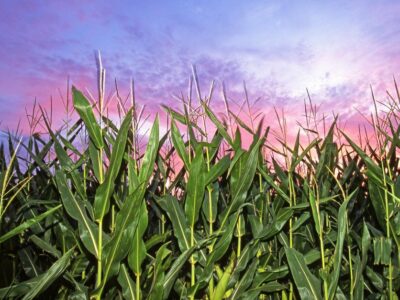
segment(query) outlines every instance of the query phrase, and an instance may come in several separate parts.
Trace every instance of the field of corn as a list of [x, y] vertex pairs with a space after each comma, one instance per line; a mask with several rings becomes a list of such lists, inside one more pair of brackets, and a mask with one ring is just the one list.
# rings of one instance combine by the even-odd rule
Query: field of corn
[[[181, 96], [182, 110], [164, 107], [167, 117], [165, 122], [156, 117], [148, 133], [139, 131], [145, 117], [135, 98], [133, 88], [125, 100], [117, 93], [119, 118], [110, 118], [105, 108], [104, 89], [104, 69], [99, 69], [99, 98], [94, 101], [73, 86], [69, 97], [74, 111], [67, 111], [69, 121], [59, 130], [54, 130], [48, 113], [38, 107], [29, 115], [31, 134], [23, 140], [10, 132], [0, 149], [0, 298], [47, 299], [346, 299], [397, 299], [400, 291], [400, 216], [399, 137], [400, 97], [395, 83], [395, 95], [380, 103], [374, 99], [375, 113], [368, 117], [371, 129], [358, 137], [341, 130], [335, 117], [322, 132], [315, 109], [310, 105], [296, 139], [287, 140], [285, 119], [272, 115], [281, 128], [280, 134], [272, 134], [260, 116], [252, 116], [248, 98], [244, 100], [242, 110], [249, 110], [250, 122], [240, 119], [241, 114], [233, 113], [226, 100], [224, 117], [210, 108], [213, 89], [205, 96], [201, 93], [195, 72], [187, 96]], [[46, 128], [47, 135], [35, 133], [39, 124]], [[160, 123], [166, 130], [165, 135], [160, 129]]]

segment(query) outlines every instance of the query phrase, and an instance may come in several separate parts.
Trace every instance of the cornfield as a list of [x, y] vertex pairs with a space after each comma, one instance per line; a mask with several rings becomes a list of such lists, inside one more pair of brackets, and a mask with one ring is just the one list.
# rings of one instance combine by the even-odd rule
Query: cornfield
[[[60, 130], [53, 130], [51, 115], [36, 106], [36, 113], [30, 115], [31, 134], [23, 140], [10, 133], [0, 149], [0, 297], [31, 299], [322, 299], [396, 299], [400, 289], [399, 265], [400, 235], [399, 122], [399, 92], [389, 97], [383, 113], [376, 108], [370, 119], [372, 137], [360, 133], [361, 141], [341, 130], [335, 117], [324, 134], [318, 128], [317, 116], [311, 104], [306, 124], [292, 142], [287, 139], [285, 120], [275, 116], [282, 130], [273, 143], [270, 131], [259, 116], [250, 115], [250, 122], [246, 122], [230, 109], [228, 101], [224, 118], [211, 109], [212, 87], [206, 96], [201, 94], [195, 72], [189, 88], [197, 92], [197, 96], [182, 96], [183, 110], [166, 107], [165, 135], [156, 116], [149, 133], [139, 130], [145, 117], [135, 100], [133, 85], [127, 102], [117, 93], [120, 120], [108, 116], [104, 94], [104, 69], [99, 69], [99, 98], [94, 102], [73, 86], [71, 94], [73, 109], [67, 112], [69, 120]], [[39, 123], [46, 128], [46, 136], [34, 133]], [[243, 107], [251, 108], [246, 98]], [[250, 142], [246, 146], [244, 135]]]

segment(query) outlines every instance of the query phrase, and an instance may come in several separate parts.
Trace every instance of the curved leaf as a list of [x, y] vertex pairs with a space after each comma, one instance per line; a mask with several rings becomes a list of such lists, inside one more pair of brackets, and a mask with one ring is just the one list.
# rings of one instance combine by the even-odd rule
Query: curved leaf
[[311, 273], [302, 254], [292, 248], [286, 248], [285, 251], [291, 273], [295, 282], [297, 288], [299, 292], [301, 299], [322, 299], [321, 290], [321, 281]]

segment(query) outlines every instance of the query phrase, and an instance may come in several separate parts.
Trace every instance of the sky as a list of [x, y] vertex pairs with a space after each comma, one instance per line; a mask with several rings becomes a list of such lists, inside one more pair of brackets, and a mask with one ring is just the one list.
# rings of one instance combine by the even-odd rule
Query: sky
[[[0, 130], [14, 128], [20, 120], [26, 124], [25, 107], [29, 112], [35, 100], [47, 109], [52, 98], [55, 119], [62, 118], [64, 111], [60, 98], [66, 96], [67, 78], [80, 89], [96, 92], [96, 73], [95, 52], [100, 51], [107, 74], [106, 94], [113, 91], [114, 80], [117, 79], [123, 93], [128, 93], [129, 80], [134, 77], [137, 99], [151, 112], [160, 110], [160, 104], [176, 106], [177, 102], [171, 95], [186, 92], [192, 64], [196, 66], [202, 90], [207, 91], [211, 81], [216, 80], [216, 90], [220, 91], [222, 81], [226, 84], [228, 94], [240, 103], [243, 96], [243, 80], [247, 86], [251, 100], [260, 98], [256, 109], [265, 113], [269, 122], [274, 122], [273, 107], [283, 108], [290, 122], [300, 116], [308, 90], [314, 103], [326, 114], [338, 113], [351, 125], [362, 121], [358, 111], [368, 112], [371, 108], [370, 84], [381, 100], [385, 100], [385, 89], [393, 90], [393, 76], [399, 80], [400, 66], [400, 1], [266, 1], [206, 0], [144, 1], [19, 1], [5, 0], [0, 3]], [[222, 101], [218, 91], [215, 106]]]

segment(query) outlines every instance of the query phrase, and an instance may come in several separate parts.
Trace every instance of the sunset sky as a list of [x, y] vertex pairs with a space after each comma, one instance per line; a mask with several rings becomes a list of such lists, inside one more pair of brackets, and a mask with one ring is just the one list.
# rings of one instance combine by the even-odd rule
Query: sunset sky
[[337, 112], [352, 122], [360, 119], [356, 110], [367, 111], [371, 103], [369, 84], [383, 101], [386, 89], [393, 89], [393, 76], [400, 80], [400, 1], [208, 1], [63, 1], [10, 1], [0, 2], [0, 129], [11, 128], [25, 118], [25, 107], [31, 107], [35, 98], [46, 107], [52, 95], [55, 103], [55, 114], [61, 115], [63, 111], [58, 89], [65, 95], [67, 77], [79, 88], [95, 91], [96, 74], [95, 51], [100, 49], [107, 72], [107, 93], [111, 91], [114, 78], [120, 82], [124, 93], [128, 92], [126, 85], [131, 77], [135, 78], [138, 100], [156, 111], [161, 103], [176, 105], [171, 95], [186, 91], [192, 63], [196, 65], [202, 86], [206, 91], [211, 80], [215, 79], [219, 88], [222, 81], [226, 83], [228, 92], [235, 97], [241, 97], [242, 82], [246, 81], [252, 99], [262, 97], [258, 105], [268, 115], [273, 106], [284, 107], [291, 113], [301, 108], [308, 87], [314, 102], [325, 112]]

